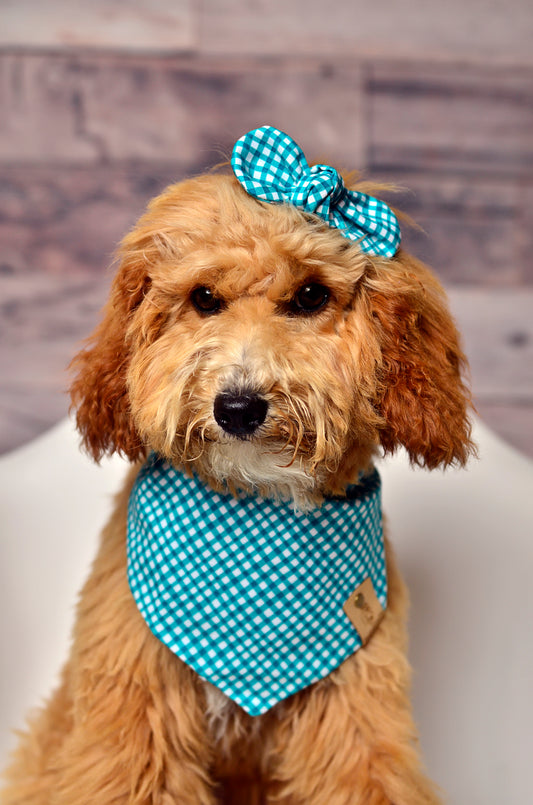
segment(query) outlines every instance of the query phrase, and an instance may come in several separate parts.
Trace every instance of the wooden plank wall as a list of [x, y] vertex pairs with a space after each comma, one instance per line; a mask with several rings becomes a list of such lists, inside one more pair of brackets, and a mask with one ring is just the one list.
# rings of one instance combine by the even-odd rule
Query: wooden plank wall
[[[112, 249], [152, 195], [169, 183], [227, 158], [235, 139], [250, 128], [268, 122], [289, 132], [312, 156], [409, 188], [395, 201], [424, 228], [405, 233], [405, 244], [433, 266], [450, 292], [451, 304], [464, 332], [478, 408], [489, 423], [521, 449], [533, 455], [533, 61], [530, 44], [533, 28], [529, 4], [518, 0], [506, 4], [477, 0], [461, 12], [462, 26], [442, 5], [425, 0], [417, 22], [393, 18], [367, 5], [343, 0], [331, 16], [314, 0], [285, 4], [228, 0], [199, 4], [191, 0], [129, 3], [99, 0], [75, 16], [68, 13], [72, 6], [58, 0], [45, 4], [22, 0], [0, 6], [0, 450], [9, 449], [32, 437], [66, 413], [65, 367], [79, 340], [91, 330], [107, 289]], [[464, 33], [475, 5], [477, 14], [493, 9], [475, 42]]]

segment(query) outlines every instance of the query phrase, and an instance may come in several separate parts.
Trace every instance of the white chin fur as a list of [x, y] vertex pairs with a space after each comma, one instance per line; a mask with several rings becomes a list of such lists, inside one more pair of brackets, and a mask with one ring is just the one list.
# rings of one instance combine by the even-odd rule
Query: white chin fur
[[222, 483], [230, 481], [237, 487], [249, 491], [256, 490], [267, 496], [292, 501], [298, 509], [309, 509], [313, 504], [313, 498], [316, 494], [319, 479], [308, 474], [297, 457], [292, 462], [292, 451], [284, 450], [276, 452], [274, 447], [269, 452], [260, 442], [244, 440], [233, 439], [226, 441], [214, 442], [209, 445], [209, 463], [212, 474]]

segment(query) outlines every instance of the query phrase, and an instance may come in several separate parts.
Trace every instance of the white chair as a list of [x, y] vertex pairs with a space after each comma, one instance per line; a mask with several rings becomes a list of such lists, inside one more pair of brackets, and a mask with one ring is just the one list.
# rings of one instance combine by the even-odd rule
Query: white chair
[[[402, 454], [381, 464], [389, 529], [412, 596], [411, 657], [414, 668], [414, 705], [428, 769], [444, 790], [449, 805], [524, 805], [533, 801], [533, 601], [533, 463], [508, 447], [479, 423], [474, 428], [481, 455], [466, 471], [433, 472], [413, 471]], [[95, 466], [79, 452], [73, 426], [66, 420], [26, 447], [0, 458], [0, 641], [2, 658], [0, 676], [0, 765], [15, 741], [10, 728], [21, 726], [28, 707], [37, 705], [52, 687], [67, 650], [75, 599], [96, 549], [98, 534], [112, 507], [112, 497], [125, 473], [125, 463], [116, 458]]]

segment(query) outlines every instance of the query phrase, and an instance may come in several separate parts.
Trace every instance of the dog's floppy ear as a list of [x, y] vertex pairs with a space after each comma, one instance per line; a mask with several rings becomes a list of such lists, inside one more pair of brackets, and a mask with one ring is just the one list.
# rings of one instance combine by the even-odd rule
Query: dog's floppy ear
[[432, 468], [454, 464], [463, 465], [474, 448], [470, 438], [471, 428], [468, 416], [471, 399], [463, 378], [467, 361], [460, 347], [457, 330], [448, 309], [444, 292], [434, 276], [421, 264], [402, 251], [392, 260], [376, 265], [375, 274], [369, 278], [370, 300], [372, 315], [377, 325], [381, 351], [381, 369], [378, 409], [385, 421], [379, 438], [386, 453], [392, 453], [400, 444], [405, 447], [412, 463]]
[[127, 338], [127, 331], [132, 314], [142, 300], [149, 284], [144, 260], [134, 248], [130, 253], [126, 247], [127, 237], [123, 244], [121, 264], [113, 282], [109, 299], [104, 309], [102, 321], [88, 340], [87, 345], [72, 361], [70, 367], [76, 374], [70, 388], [72, 408], [76, 409], [76, 421], [86, 449], [97, 461], [105, 454], [119, 453], [134, 461], [144, 455], [144, 449], [135, 428], [130, 414], [126, 380], [130, 354]]

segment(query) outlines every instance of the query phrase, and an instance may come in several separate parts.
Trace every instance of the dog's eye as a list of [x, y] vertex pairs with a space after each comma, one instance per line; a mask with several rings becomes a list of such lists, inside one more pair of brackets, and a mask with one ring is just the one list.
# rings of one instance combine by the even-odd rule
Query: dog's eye
[[219, 312], [222, 307], [222, 300], [214, 295], [210, 289], [204, 286], [199, 286], [193, 290], [190, 297], [193, 305], [200, 313], [207, 314], [213, 314]]
[[300, 287], [291, 301], [291, 310], [293, 313], [310, 314], [317, 312], [325, 306], [330, 297], [330, 292], [328, 288], [318, 283], [308, 283]]

